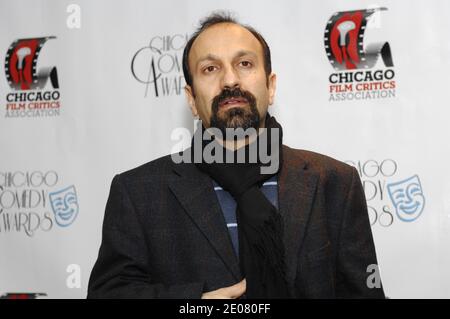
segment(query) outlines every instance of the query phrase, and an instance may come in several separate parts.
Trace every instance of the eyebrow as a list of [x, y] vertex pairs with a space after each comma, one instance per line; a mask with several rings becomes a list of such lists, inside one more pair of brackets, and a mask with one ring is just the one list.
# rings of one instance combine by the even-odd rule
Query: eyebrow
[[[217, 56], [212, 54], [207, 54], [207, 55], [199, 59], [196, 64], [197, 64], [197, 66], [202, 62], [210, 60], [211, 61], [219, 60], [221, 59]], [[239, 58], [246, 55], [250, 55], [256, 58], [256, 54], [254, 52], [246, 50], [240, 50], [234, 55], [233, 59]]]

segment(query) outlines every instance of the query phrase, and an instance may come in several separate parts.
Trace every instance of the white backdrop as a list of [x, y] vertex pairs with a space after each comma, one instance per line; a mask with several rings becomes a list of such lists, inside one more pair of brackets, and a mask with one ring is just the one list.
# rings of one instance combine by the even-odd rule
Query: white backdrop
[[[421, 1], [293, 1], [191, 0], [75, 1], [47, 0], [35, 1], [1, 0], [0, 5], [0, 58], [2, 62], [0, 89], [0, 295], [8, 293], [44, 293], [51, 298], [85, 298], [91, 269], [96, 259], [101, 238], [101, 225], [111, 180], [113, 175], [169, 153], [176, 142], [170, 139], [172, 130], [178, 127], [194, 128], [182, 88], [181, 56], [186, 37], [194, 31], [200, 18], [217, 9], [231, 10], [243, 22], [253, 26], [264, 35], [271, 48], [273, 65], [278, 81], [275, 105], [270, 110], [284, 127], [285, 143], [293, 147], [311, 150], [329, 155], [357, 166], [365, 186], [373, 232], [386, 295], [392, 298], [450, 298], [450, 172], [447, 165], [450, 158], [448, 96], [450, 68], [450, 2], [445, 0]], [[392, 70], [395, 74], [394, 97], [338, 101], [330, 101], [330, 75], [336, 72], [327, 57], [325, 28], [335, 12], [370, 9], [384, 6], [371, 16], [363, 37], [364, 51], [373, 42], [389, 43], [394, 66], [386, 66], [381, 59], [369, 70]], [[16, 40], [50, 37], [36, 56], [36, 71], [56, 67], [59, 86], [55, 88], [49, 79], [44, 88], [17, 89], [9, 85], [7, 73], [13, 68], [24, 79], [34, 72], [28, 65], [20, 67], [12, 64], [8, 52]], [[33, 102], [25, 101], [23, 107], [10, 101], [20, 93], [59, 92], [59, 98], [46, 102], [59, 103], [59, 107], [35, 111]], [[411, 200], [410, 206], [397, 202], [394, 196], [397, 189]]]

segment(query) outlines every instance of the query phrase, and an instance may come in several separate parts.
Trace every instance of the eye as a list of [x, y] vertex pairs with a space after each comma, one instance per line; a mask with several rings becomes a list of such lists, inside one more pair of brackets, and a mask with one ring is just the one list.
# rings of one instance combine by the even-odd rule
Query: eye
[[215, 71], [216, 67], [217, 66], [209, 65], [211, 66], [206, 66], [208, 67], [204, 68], [203, 72], [207, 73], [211, 73], [211, 72]]
[[405, 198], [405, 194], [401, 193], [399, 193], [394, 196], [396, 200], [397, 199]]
[[246, 60], [242, 61], [241, 60], [240, 65], [246, 68], [248, 68], [252, 66], [252, 63], [249, 61], [244, 61]]

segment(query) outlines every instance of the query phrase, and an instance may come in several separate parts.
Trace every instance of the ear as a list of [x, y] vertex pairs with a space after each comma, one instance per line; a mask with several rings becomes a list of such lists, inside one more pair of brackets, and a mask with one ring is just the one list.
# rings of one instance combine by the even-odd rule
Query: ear
[[269, 105], [272, 105], [274, 100], [276, 88], [276, 74], [272, 73], [269, 76], [268, 81], [269, 99]]
[[185, 88], [184, 87], [186, 97], [191, 111], [193, 116], [196, 117], [198, 116], [198, 111], [195, 104], [195, 100], [192, 87], [188, 85], [186, 85]]

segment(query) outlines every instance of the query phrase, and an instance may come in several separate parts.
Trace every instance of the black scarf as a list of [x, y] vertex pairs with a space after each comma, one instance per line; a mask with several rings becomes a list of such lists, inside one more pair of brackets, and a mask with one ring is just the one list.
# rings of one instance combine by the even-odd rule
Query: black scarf
[[[218, 144], [223, 148], [224, 159], [222, 163], [207, 163], [203, 161], [196, 164], [199, 169], [207, 174], [233, 196], [237, 204], [237, 214], [239, 245], [239, 255], [241, 272], [246, 279], [246, 298], [288, 298], [289, 294], [285, 278], [285, 267], [283, 239], [283, 220], [277, 210], [259, 189], [266, 180], [275, 175], [279, 171], [269, 174], [262, 174], [260, 168], [269, 164], [262, 162], [259, 156], [256, 163], [250, 163], [249, 158], [250, 144], [245, 146], [245, 163], [236, 163], [237, 151], [232, 151]], [[261, 133], [253, 143], [259, 143], [260, 140], [267, 141], [268, 154], [278, 154], [279, 163], [278, 171], [282, 164], [281, 152], [282, 138], [282, 129], [279, 123], [267, 113], [265, 124], [266, 129]], [[271, 128], [279, 128], [279, 142], [276, 150], [271, 143]], [[226, 163], [226, 153], [232, 153], [235, 163]], [[219, 143], [212, 138], [212, 141], [202, 139], [202, 148], [211, 143]], [[206, 128], [202, 127], [196, 133], [204, 133]], [[266, 139], [261, 138], [265, 134]], [[193, 141], [192, 150], [195, 146]]]

